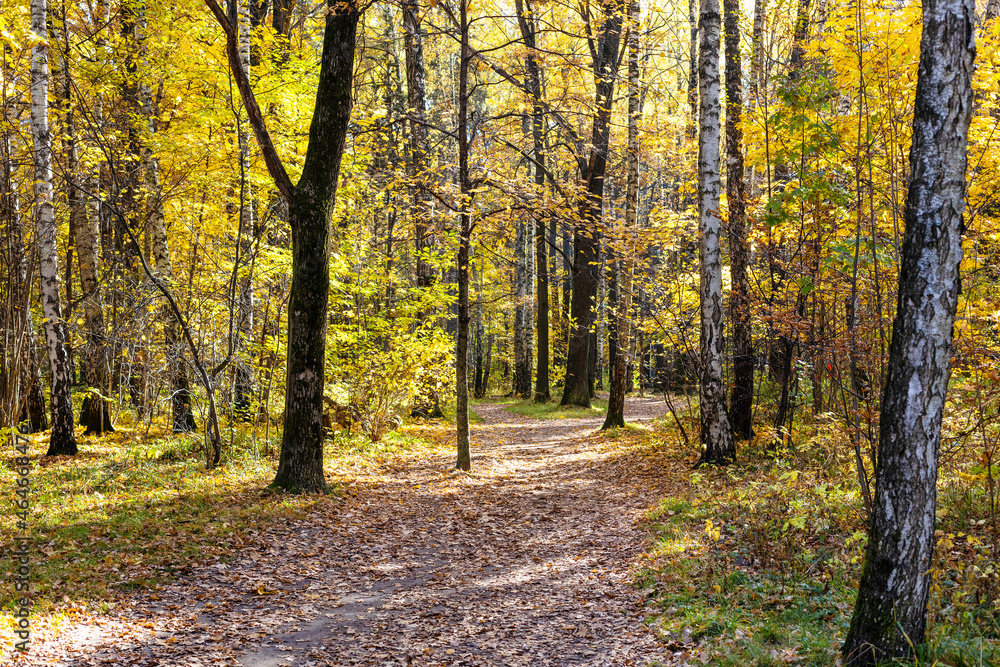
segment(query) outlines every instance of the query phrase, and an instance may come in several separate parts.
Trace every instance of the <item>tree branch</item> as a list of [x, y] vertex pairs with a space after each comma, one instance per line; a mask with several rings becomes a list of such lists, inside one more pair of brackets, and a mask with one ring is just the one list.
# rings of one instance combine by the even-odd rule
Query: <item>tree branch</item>
[[226, 35], [228, 61], [248, 114], [249, 121], [254, 131], [268, 170], [278, 189], [290, 206], [294, 202], [295, 189], [271, 140], [262, 114], [239, 56], [238, 36], [234, 27], [216, 0], [204, 0]]

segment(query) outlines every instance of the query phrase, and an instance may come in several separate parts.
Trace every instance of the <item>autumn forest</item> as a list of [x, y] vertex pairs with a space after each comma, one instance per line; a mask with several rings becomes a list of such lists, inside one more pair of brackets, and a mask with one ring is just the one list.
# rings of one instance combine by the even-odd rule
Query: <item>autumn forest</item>
[[986, 666], [1000, 662], [1000, 206], [1000, 1], [948, 0], [381, 0], [29, 0], [6, 1], [0, 4], [0, 422], [4, 435], [4, 587], [0, 594], [0, 660], [13, 665], [897, 665]]

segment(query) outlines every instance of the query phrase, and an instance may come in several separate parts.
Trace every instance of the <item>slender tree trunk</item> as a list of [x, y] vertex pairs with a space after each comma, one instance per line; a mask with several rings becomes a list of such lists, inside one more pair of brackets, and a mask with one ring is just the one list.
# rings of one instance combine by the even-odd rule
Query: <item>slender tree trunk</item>
[[[525, 58], [526, 74], [525, 85], [532, 99], [532, 134], [534, 167], [533, 171], [537, 197], [543, 198], [546, 177], [544, 135], [544, 108], [542, 103], [541, 74], [536, 54], [536, 25], [532, 7], [529, 1], [515, 0], [519, 26], [523, 41], [528, 52]], [[534, 221], [534, 248], [536, 260], [537, 325], [537, 364], [534, 400], [540, 404], [550, 399], [549, 379], [549, 286], [548, 259], [546, 241], [546, 218], [537, 212]]]
[[515, 275], [514, 286], [515, 290], [513, 349], [514, 360], [513, 387], [514, 396], [523, 398], [531, 394], [531, 368], [532, 362], [530, 346], [530, 311], [529, 286], [530, 274], [528, 270], [528, 249], [531, 236], [527, 224], [522, 220], [516, 220], [515, 227], [514, 255], [515, 259]]
[[761, 97], [764, 93], [764, 38], [763, 34], [766, 14], [766, 0], [754, 0], [754, 16], [752, 38], [752, 56], [750, 78], [752, 104], [759, 105], [761, 101]]
[[734, 436], [738, 439], [749, 439], [752, 433], [754, 366], [751, 333], [749, 262], [749, 246], [747, 238], [746, 207], [741, 121], [742, 113], [742, 72], [740, 54], [739, 0], [724, 0], [725, 32], [727, 194], [729, 214], [728, 230], [731, 262], [731, 277], [730, 314], [732, 326], [732, 338], [733, 372], [731, 402], [731, 414]]
[[725, 403], [725, 392], [723, 382], [723, 356], [724, 352], [721, 250], [720, 243], [721, 221], [719, 217], [720, 178], [720, 90], [719, 73], [720, 19], [718, 0], [701, 0], [700, 22], [699, 113], [699, 146], [698, 167], [699, 189], [699, 238], [701, 335], [700, 342], [701, 368], [700, 396], [701, 438], [704, 448], [699, 464], [725, 464], [735, 459], [735, 449]]
[[[246, 120], [240, 111], [238, 122], [238, 139], [240, 172], [238, 181], [239, 195], [239, 224], [241, 244], [239, 255], [245, 268], [240, 272], [236, 307], [238, 312], [234, 356], [235, 363], [234, 374], [233, 401], [235, 410], [244, 419], [251, 419], [250, 408], [253, 401], [253, 374], [250, 364], [251, 354], [249, 347], [253, 338], [254, 316], [254, 303], [252, 273], [253, 262], [249, 261], [256, 229], [249, 176], [249, 130]], [[251, 20], [249, 3], [257, 0], [229, 0], [236, 3], [240, 61], [249, 76], [251, 66]]]
[[[17, 136], [11, 129], [17, 126], [14, 120], [19, 97], [6, 95], [8, 89], [4, 88], [3, 110], [5, 126], [0, 145], [0, 164], [3, 168], [0, 178], [0, 222], [7, 224], [7, 256], [8, 300], [5, 324], [4, 353], [9, 365], [0, 373], [7, 376], [6, 398], [10, 401], [2, 407], [9, 412], [3, 421], [4, 426], [16, 424], [27, 427], [28, 432], [35, 433], [48, 428], [32, 312], [30, 306], [31, 290], [27, 244], [23, 226], [20, 195], [15, 183], [17, 179], [17, 166], [14, 160], [14, 142]], [[4, 59], [4, 78], [10, 81], [13, 73]]]
[[689, 8], [690, 41], [689, 46], [688, 102], [690, 114], [688, 128], [688, 134], [692, 139], [697, 132], [699, 82], [698, 71], [698, 16], [696, 12], [698, 0], [688, 0]]
[[847, 665], [874, 665], [878, 661], [910, 655], [911, 647], [924, 643], [933, 554], [940, 431], [950, 372], [952, 335], [958, 295], [967, 159], [967, 139], [973, 104], [971, 81], [975, 52], [975, 8], [973, 0], [925, 0], [910, 158], [911, 179], [905, 210], [906, 226], [901, 258], [898, 298], [881, 413], [875, 497], [864, 564], [851, 626], [842, 651]]
[[470, 208], [473, 194], [469, 166], [468, 103], [468, 68], [471, 57], [469, 46], [469, 29], [467, 13], [467, 0], [460, 0], [460, 23], [461, 43], [458, 102], [458, 129], [460, 208], [459, 246], [457, 259], [458, 279], [458, 315], [456, 345], [456, 424], [457, 450], [456, 469], [467, 471], [471, 469], [471, 455], [468, 402], [468, 346], [470, 317], [469, 310], [469, 264], [472, 226]]
[[481, 399], [485, 394], [485, 386], [483, 382], [483, 344], [484, 330], [482, 313], [481, 290], [481, 283], [478, 296], [477, 294], [476, 311], [476, 323], [473, 352], [473, 356], [475, 368], [474, 387], [474, 396]]
[[426, 124], [425, 74], [422, 33], [417, 0], [404, 0], [402, 6], [408, 106], [410, 138], [409, 158], [415, 238], [416, 264], [416, 283], [418, 288], [428, 288], [434, 283], [434, 270], [430, 262], [430, 255], [434, 246], [434, 238], [430, 230], [430, 209], [426, 184], [424, 183], [428, 152], [428, 134]]
[[631, 331], [632, 282], [634, 261], [639, 187], [639, 118], [641, 113], [639, 95], [639, 41], [640, 5], [636, 0], [632, 0], [629, 7], [630, 27], [628, 45], [628, 144], [627, 160], [626, 209], [623, 233], [624, 251], [621, 260], [621, 276], [618, 285], [619, 298], [615, 301], [616, 315], [613, 363], [611, 371], [609, 399], [606, 419], [601, 429], [624, 427], [624, 410]]
[[[572, 233], [569, 228], [564, 228], [562, 232], [562, 278], [561, 282], [562, 290], [562, 305], [560, 323], [560, 337], [559, 342], [560, 362], [564, 364], [568, 353], [570, 330], [570, 321], [573, 272], [573, 250]], [[562, 385], [565, 387], [565, 377]]]
[[50, 132], [48, 115], [49, 55], [47, 28], [47, 0], [31, 0], [31, 28], [37, 43], [32, 47], [31, 70], [32, 97], [31, 108], [31, 122], [35, 159], [35, 207], [41, 258], [40, 267], [42, 302], [45, 335], [52, 380], [51, 400], [52, 430], [47, 456], [60, 455], [72, 455], [77, 454], [71, 396], [71, 379], [66, 347], [66, 326], [61, 314], [61, 301], [57, 242], [53, 200], [53, 181]]

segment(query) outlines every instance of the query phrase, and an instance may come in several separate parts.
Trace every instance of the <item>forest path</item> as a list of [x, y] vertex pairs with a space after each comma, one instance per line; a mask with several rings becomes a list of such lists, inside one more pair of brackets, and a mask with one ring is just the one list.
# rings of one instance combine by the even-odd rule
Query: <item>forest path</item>
[[[537, 420], [508, 412], [502, 405], [480, 404], [474, 408], [484, 422], [472, 426], [473, 473], [454, 472], [454, 454], [440, 450], [377, 465], [355, 478], [354, 493], [342, 503], [318, 503], [305, 519], [265, 529], [255, 548], [242, 550], [236, 562], [208, 566], [193, 576], [154, 593], [144, 593], [120, 615], [122, 626], [102, 628], [103, 639], [88, 647], [78, 644], [68, 664], [300, 666], [341, 665], [642, 665], [671, 660], [642, 623], [642, 596], [630, 586], [632, 567], [649, 539], [640, 517], [663, 492], [664, 470], [596, 435], [601, 418]], [[664, 412], [662, 398], [627, 400], [627, 421], [645, 423]], [[108, 645], [108, 634], [122, 638]]]

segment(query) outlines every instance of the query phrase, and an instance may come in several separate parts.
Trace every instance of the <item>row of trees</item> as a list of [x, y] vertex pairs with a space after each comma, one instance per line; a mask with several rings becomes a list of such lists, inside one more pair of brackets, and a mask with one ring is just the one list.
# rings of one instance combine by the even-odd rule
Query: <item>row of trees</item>
[[[866, 646], [897, 655], [921, 636], [927, 576], [888, 577], [894, 566], [922, 574], [933, 536], [933, 484], [954, 309], [961, 306], [953, 358], [962, 372], [972, 372], [994, 353], [994, 159], [990, 150], [997, 100], [991, 59], [971, 78], [971, 41], [977, 34], [989, 54], [997, 43], [996, 2], [975, 22], [970, 3], [929, 0], [925, 9], [861, 0], [843, 7], [756, 1], [749, 17], [734, 0], [639, 5], [618, 0], [566, 4], [457, 2], [380, 4], [204, 1], [56, 3], [34, 0], [5, 10], [3, 21], [0, 229], [3, 238], [0, 409], [6, 423], [43, 430], [51, 418], [50, 454], [75, 454], [73, 387], [87, 432], [100, 435], [121, 419], [153, 420], [163, 404], [174, 432], [192, 432], [204, 420], [208, 465], [223, 462], [222, 419], [281, 426], [282, 445], [275, 485], [293, 491], [323, 491], [323, 409], [347, 403], [377, 438], [393, 412], [435, 413], [455, 397], [458, 468], [470, 469], [468, 394], [485, 395], [494, 366], [508, 367], [502, 391], [545, 402], [561, 387], [561, 404], [587, 406], [609, 371], [608, 427], [623, 426], [625, 396], [635, 386], [674, 390], [698, 384], [703, 464], [732, 463], [738, 442], [756, 437], [775, 450], [790, 442], [797, 415], [833, 413], [850, 437], [865, 505], [879, 534], [889, 536], [906, 515], [905, 544], [873, 541], [847, 658], [867, 662]], [[931, 360], [907, 364], [907, 341], [916, 338]], [[944, 281], [963, 269], [962, 302]], [[966, 157], [973, 166], [968, 193], [961, 192]], [[967, 194], [966, 239], [956, 230]]]

